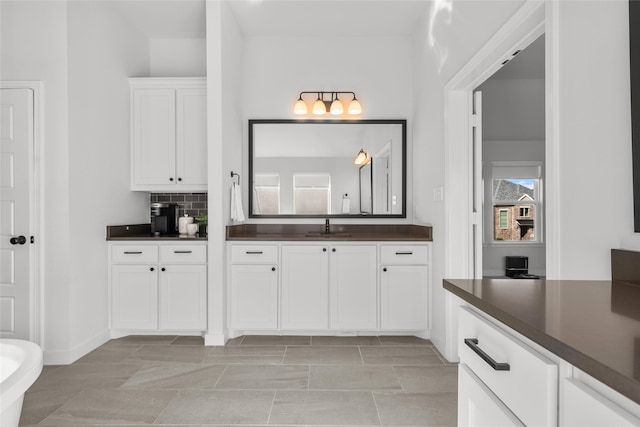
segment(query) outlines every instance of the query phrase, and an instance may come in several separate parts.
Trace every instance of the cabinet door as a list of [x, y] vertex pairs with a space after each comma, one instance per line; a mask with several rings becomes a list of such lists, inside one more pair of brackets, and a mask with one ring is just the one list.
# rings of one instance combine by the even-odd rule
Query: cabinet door
[[160, 303], [159, 324], [161, 330], [170, 330], [181, 331], [185, 330], [200, 331], [206, 329], [206, 287], [207, 267], [203, 265], [162, 265], [160, 269], [160, 292], [159, 299]]
[[282, 330], [326, 330], [328, 326], [328, 249], [326, 245], [299, 246], [293, 245], [282, 245], [282, 305], [281, 312]]
[[278, 273], [275, 265], [232, 265], [231, 270], [230, 321], [230, 327], [234, 329], [252, 329], [277, 330], [277, 277]]
[[158, 274], [156, 266], [140, 265], [113, 265], [112, 270], [112, 328], [116, 329], [137, 330], [153, 330], [158, 328]]
[[182, 187], [191, 186], [201, 186], [202, 189], [206, 189], [207, 181], [207, 145], [206, 88], [197, 89], [178, 89], [176, 93], [176, 176], [178, 186]]
[[464, 363], [460, 363], [458, 371], [458, 426], [478, 427], [483, 426], [489, 427], [502, 426], [525, 426], [491, 391]]
[[376, 245], [363, 245], [361, 246], [332, 246], [330, 254], [330, 311], [331, 315], [330, 322], [331, 329], [348, 330], [359, 330], [376, 329], [377, 317], [377, 288], [376, 273], [377, 269], [376, 254]]
[[416, 266], [394, 265], [392, 266], [382, 266], [380, 274], [380, 300], [381, 330], [428, 330], [428, 289], [429, 279], [428, 266]]
[[564, 380], [562, 386], [562, 405], [560, 409], [561, 420], [560, 424], [569, 427], [586, 427], [609, 426], [628, 427], [640, 425], [640, 420], [602, 395], [578, 380], [570, 378]]
[[175, 162], [176, 140], [176, 132], [175, 89], [135, 89], [133, 93], [132, 142], [132, 190], [152, 189], [154, 185], [171, 186], [176, 184]]

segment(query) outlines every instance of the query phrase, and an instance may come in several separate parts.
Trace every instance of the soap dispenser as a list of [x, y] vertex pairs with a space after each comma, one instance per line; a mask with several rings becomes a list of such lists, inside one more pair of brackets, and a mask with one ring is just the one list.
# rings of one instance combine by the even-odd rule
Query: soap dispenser
[[349, 214], [351, 210], [350, 205], [350, 198], [347, 196], [349, 195], [345, 193], [343, 196], [342, 201], [342, 213], [345, 214]]

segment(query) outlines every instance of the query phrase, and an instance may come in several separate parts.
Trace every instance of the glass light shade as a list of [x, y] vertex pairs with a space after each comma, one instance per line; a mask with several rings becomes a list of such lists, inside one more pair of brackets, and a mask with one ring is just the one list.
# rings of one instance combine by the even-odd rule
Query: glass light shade
[[340, 100], [336, 98], [331, 104], [330, 109], [331, 114], [334, 115], [339, 115], [343, 114], [344, 110], [344, 108]]
[[299, 98], [295, 104], [294, 107], [294, 113], [298, 115], [304, 115], [308, 112], [306, 104], [302, 98]]
[[326, 113], [327, 112], [326, 107], [323, 101], [319, 98], [318, 98], [313, 105], [313, 109], [312, 110], [314, 115], [322, 115]]
[[348, 109], [348, 113], [353, 115], [362, 113], [362, 109], [361, 105], [358, 100], [354, 97], [354, 98], [349, 105]]
[[366, 164], [367, 158], [369, 157], [367, 153], [362, 149], [361, 149], [354, 160], [354, 164], [357, 165], [361, 165]]

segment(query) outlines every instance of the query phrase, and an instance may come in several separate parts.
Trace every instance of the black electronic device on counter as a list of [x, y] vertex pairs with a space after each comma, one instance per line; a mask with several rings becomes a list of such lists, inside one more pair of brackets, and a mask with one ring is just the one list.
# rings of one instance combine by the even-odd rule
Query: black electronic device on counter
[[506, 256], [506, 270], [505, 275], [508, 277], [517, 278], [515, 276], [528, 275], [528, 256]]
[[173, 235], [177, 234], [178, 224], [178, 210], [179, 206], [177, 204], [167, 203], [153, 203], [150, 205], [151, 219], [151, 231], [153, 235]]

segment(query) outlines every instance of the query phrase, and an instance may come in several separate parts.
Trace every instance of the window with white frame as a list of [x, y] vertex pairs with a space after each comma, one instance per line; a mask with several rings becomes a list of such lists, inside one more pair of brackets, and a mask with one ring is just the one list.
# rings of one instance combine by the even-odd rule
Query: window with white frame
[[275, 214], [280, 214], [280, 177], [278, 173], [261, 173], [255, 175], [254, 182], [254, 199], [256, 202], [254, 208], [254, 214], [260, 214], [264, 215]]
[[318, 173], [316, 174], [294, 174], [293, 178], [294, 196], [294, 214], [309, 215], [328, 215], [331, 211], [330, 201], [331, 199], [331, 178], [329, 173]]
[[487, 184], [491, 185], [492, 213], [493, 219], [492, 242], [541, 242], [542, 184], [542, 167], [540, 162], [492, 162], [492, 177]]

